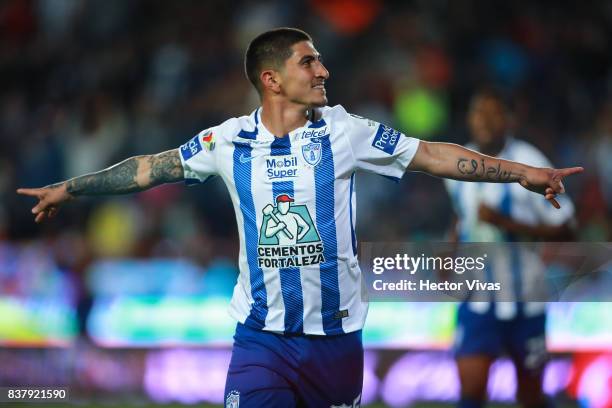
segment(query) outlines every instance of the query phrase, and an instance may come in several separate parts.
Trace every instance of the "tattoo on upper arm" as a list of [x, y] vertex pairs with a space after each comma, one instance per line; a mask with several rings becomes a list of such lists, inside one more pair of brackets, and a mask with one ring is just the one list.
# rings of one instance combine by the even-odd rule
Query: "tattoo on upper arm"
[[136, 178], [137, 174], [139, 157], [132, 157], [109, 168], [95, 173], [88, 174], [68, 180], [67, 183], [67, 191], [74, 196], [85, 195], [120, 194], [143, 190], [137, 183]]
[[500, 162], [495, 166], [485, 166], [485, 159], [481, 159], [479, 163], [476, 159], [459, 158], [457, 162], [457, 169], [461, 175], [465, 175], [472, 176], [476, 178], [491, 181], [507, 182], [511, 180], [515, 174], [508, 170], [502, 169]]
[[165, 183], [181, 181], [184, 177], [184, 172], [178, 150], [174, 149], [155, 155], [149, 156], [148, 160], [151, 167], [150, 174], [151, 183], [154, 185]]

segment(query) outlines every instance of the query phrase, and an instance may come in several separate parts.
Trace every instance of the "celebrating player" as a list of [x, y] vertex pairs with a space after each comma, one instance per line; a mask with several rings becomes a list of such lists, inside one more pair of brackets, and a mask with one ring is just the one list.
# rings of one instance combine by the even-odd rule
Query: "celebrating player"
[[[538, 257], [526, 249], [512, 245], [499, 246], [487, 274], [488, 278], [496, 282], [505, 281], [514, 293], [504, 293], [503, 301], [462, 303], [459, 309], [455, 350], [461, 385], [460, 408], [481, 408], [486, 398], [488, 374], [492, 362], [503, 352], [507, 352], [515, 364], [517, 376], [517, 398], [524, 407], [547, 407], [542, 388], [542, 377], [547, 357], [545, 338], [545, 303], [525, 300], [544, 300], [533, 292], [541, 290], [545, 270]], [[456, 210], [457, 220], [454, 233], [458, 242], [502, 242], [543, 240], [547, 241], [568, 240], [572, 233], [573, 204], [566, 196], [560, 197], [562, 208], [554, 212], [538, 197], [513, 184], [465, 183], [453, 180], [444, 180]], [[510, 134], [508, 108], [500, 94], [488, 89], [479, 92], [472, 99], [468, 116], [468, 121], [473, 142], [467, 146], [495, 157], [520, 160], [533, 166], [549, 167], [550, 163], [540, 151], [526, 142], [516, 139]], [[513, 298], [517, 302], [505, 301]]]
[[[325, 86], [329, 74], [309, 35], [298, 29], [280, 28], [263, 33], [253, 40], [246, 51], [245, 64], [246, 75], [261, 96], [261, 106], [249, 115], [229, 120], [199, 133], [180, 148], [153, 155], [132, 157], [107, 169], [42, 188], [17, 190], [40, 200], [32, 210], [38, 222], [55, 215], [61, 203], [82, 195], [119, 194], [140, 191], [168, 182], [198, 183], [218, 174], [227, 185], [236, 214], [240, 242], [239, 275], [230, 306], [230, 314], [238, 321], [226, 385], [226, 406], [255, 407], [286, 407], [299, 405], [309, 407], [360, 406], [363, 371], [363, 352], [361, 334], [368, 306], [361, 296], [362, 279], [358, 264], [355, 234], [355, 171], [364, 170], [399, 179], [407, 169], [467, 181], [516, 182], [528, 189], [542, 194], [557, 208], [556, 194], [563, 192], [562, 177], [578, 172], [581, 168], [560, 169], [537, 168], [491, 157], [451, 144], [420, 142], [382, 124], [348, 114], [342, 106], [328, 107]], [[288, 222], [276, 235], [267, 233], [263, 222], [278, 226], [284, 210], [297, 214], [304, 224], [289, 231]]]

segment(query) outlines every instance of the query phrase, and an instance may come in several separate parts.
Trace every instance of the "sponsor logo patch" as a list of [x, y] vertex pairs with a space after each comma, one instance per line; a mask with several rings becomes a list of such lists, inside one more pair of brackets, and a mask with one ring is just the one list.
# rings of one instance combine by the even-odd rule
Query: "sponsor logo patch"
[[181, 146], [180, 151], [182, 156], [185, 161], [189, 160], [191, 158], [201, 151], [202, 151], [202, 145], [200, 142], [200, 135], [197, 135], [189, 141]]
[[328, 133], [328, 129], [326, 125], [325, 127], [321, 128], [310, 128], [308, 129], [303, 131], [298, 137], [299, 140], [322, 137], [326, 135]]
[[297, 156], [291, 155], [285, 156], [269, 156], [266, 160], [266, 172], [268, 179], [272, 180], [292, 178], [296, 178], [298, 170], [298, 160]]
[[259, 268], [280, 268], [299, 267], [324, 263], [323, 246], [320, 236], [306, 205], [295, 204], [294, 199], [287, 194], [281, 194], [276, 197], [276, 205], [268, 204], [261, 210], [263, 215], [262, 223], [259, 229], [258, 264]]
[[392, 128], [382, 124], [380, 124], [376, 134], [372, 143], [372, 146], [390, 155], [392, 155], [398, 143], [401, 133], [398, 131]]

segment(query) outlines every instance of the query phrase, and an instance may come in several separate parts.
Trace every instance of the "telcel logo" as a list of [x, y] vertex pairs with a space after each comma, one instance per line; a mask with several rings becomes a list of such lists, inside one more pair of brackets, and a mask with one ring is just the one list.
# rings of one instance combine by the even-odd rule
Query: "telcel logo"
[[268, 159], [266, 159], [267, 175], [269, 179], [275, 179], [291, 177], [297, 177], [297, 172], [298, 160], [296, 156], [286, 156], [277, 158], [273, 157]]
[[306, 139], [325, 136], [328, 132], [328, 131], [327, 127], [324, 127], [320, 129], [311, 129], [303, 131], [299, 138], [302, 139]]

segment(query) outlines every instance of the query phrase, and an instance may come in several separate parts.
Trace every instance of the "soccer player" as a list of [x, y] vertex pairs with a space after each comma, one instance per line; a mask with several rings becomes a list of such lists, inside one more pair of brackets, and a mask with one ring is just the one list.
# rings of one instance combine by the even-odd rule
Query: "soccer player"
[[[37, 223], [55, 214], [62, 203], [83, 195], [119, 194], [140, 191], [168, 182], [202, 183], [212, 176], [220, 176], [228, 188], [235, 211], [240, 239], [239, 275], [230, 306], [230, 315], [238, 321], [226, 385], [225, 404], [232, 407], [360, 406], [363, 370], [363, 352], [361, 334], [368, 306], [362, 298], [362, 276], [358, 265], [355, 233], [355, 171], [364, 170], [399, 179], [407, 169], [470, 181], [514, 182], [539, 193], [557, 207], [556, 195], [563, 192], [562, 177], [581, 171], [577, 168], [564, 169], [536, 168], [479, 154], [457, 145], [421, 142], [382, 124], [348, 114], [342, 106], [328, 107], [325, 86], [329, 74], [308, 33], [293, 28], [281, 28], [262, 33], [250, 43], [245, 56], [246, 75], [261, 96], [261, 106], [249, 115], [231, 119], [201, 132], [179, 148], [154, 155], [132, 157], [107, 169], [41, 188], [17, 190], [40, 200], [32, 210]], [[292, 246], [267, 235], [264, 226], [280, 212], [273, 204], [281, 204], [280, 210], [298, 214], [309, 229]]]
[[[544, 267], [535, 254], [512, 245], [504, 246], [499, 245], [487, 273], [491, 281], [504, 281], [511, 292], [504, 295], [504, 300], [513, 299], [517, 301], [477, 302], [463, 302], [459, 308], [455, 351], [461, 386], [460, 408], [474, 408], [483, 406], [486, 396], [489, 369], [493, 361], [503, 352], [508, 353], [516, 367], [517, 383], [517, 399], [525, 407], [546, 407], [547, 401], [542, 390], [542, 376], [547, 358], [545, 336], [545, 302], [524, 302], [542, 295], [531, 295], [543, 281]], [[566, 196], [560, 197], [562, 209], [554, 211], [536, 195], [512, 184], [466, 183], [454, 180], [444, 180], [457, 214], [454, 234], [459, 242], [506, 242], [542, 240], [546, 241], [569, 240], [572, 235], [573, 204]], [[514, 138], [510, 133], [508, 107], [499, 93], [489, 89], [484, 89], [474, 95], [470, 105], [468, 120], [472, 141], [467, 147], [491, 156], [512, 160], [519, 160], [533, 166], [550, 168], [550, 163], [540, 151], [528, 143]]]

